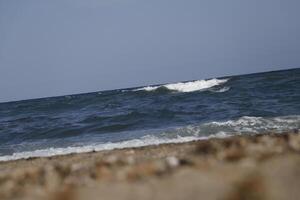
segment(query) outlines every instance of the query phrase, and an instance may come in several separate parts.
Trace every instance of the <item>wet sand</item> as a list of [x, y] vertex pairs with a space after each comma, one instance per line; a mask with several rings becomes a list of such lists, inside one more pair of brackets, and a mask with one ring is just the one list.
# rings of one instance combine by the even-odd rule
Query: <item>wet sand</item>
[[237, 136], [221, 139], [213, 139], [177, 144], [164, 144], [160, 145], [89, 153], [76, 154], [46, 158], [36, 158], [5, 162], [0, 162], [0, 199], [31, 199], [66, 200], [106, 199], [104, 200], [126, 199], [130, 200], [155, 199], [173, 200], [182, 199], [228, 200], [267, 199], [273, 200], [286, 199], [292, 200], [300, 198], [300, 135], [298, 130], [292, 133], [276, 134], [264, 134], [252, 136]]

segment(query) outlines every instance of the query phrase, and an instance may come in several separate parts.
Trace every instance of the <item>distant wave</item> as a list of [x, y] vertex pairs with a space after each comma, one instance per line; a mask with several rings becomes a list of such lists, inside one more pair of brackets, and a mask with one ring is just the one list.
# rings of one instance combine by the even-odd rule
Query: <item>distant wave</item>
[[0, 161], [5, 161], [23, 159], [35, 157], [49, 157], [59, 155], [63, 155], [75, 153], [85, 153], [89, 152], [107, 150], [137, 147], [170, 143], [178, 143], [215, 138], [223, 138], [235, 135], [248, 134], [256, 134], [268, 132], [280, 133], [286, 131], [290, 131], [295, 129], [300, 130], [300, 115], [292, 115], [290, 116], [286, 116], [269, 118], [245, 116], [234, 120], [230, 120], [222, 122], [210, 122], [197, 125], [191, 125], [161, 132], [161, 133], [153, 135], [147, 135], [140, 138], [111, 143], [106, 143], [92, 144], [81, 146], [76, 146], [57, 148], [50, 148], [40, 149], [33, 151], [26, 151], [13, 153], [12, 155], [0, 156]]
[[148, 86], [141, 88], [136, 89], [133, 91], [154, 91], [161, 88], [165, 88], [172, 91], [183, 92], [192, 92], [206, 89], [226, 83], [229, 80], [227, 79], [210, 79], [208, 80], [200, 80], [188, 82], [180, 82], [176, 83], [168, 84], [157, 86]]

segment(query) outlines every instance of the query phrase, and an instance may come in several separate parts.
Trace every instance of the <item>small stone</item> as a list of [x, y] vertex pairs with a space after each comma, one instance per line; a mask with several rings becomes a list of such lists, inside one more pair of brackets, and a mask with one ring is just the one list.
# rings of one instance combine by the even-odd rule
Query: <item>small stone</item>
[[292, 134], [288, 137], [290, 137], [289, 140], [289, 146], [293, 149], [297, 151], [300, 151], [300, 139], [299, 135], [293, 134]]
[[245, 151], [244, 153], [243, 149], [240, 149], [236, 147], [235, 147], [228, 149], [221, 152], [220, 151], [219, 157], [220, 159], [224, 159], [228, 161], [238, 161], [244, 157], [245, 157]]
[[167, 164], [170, 168], [174, 168], [178, 167], [180, 163], [178, 159], [179, 158], [177, 158], [173, 156], [169, 157], [167, 157], [166, 160]]
[[167, 173], [167, 167], [165, 162], [162, 161], [164, 160], [159, 160], [154, 162], [155, 170], [155, 174], [157, 175], [161, 175], [165, 173], [166, 171]]
[[74, 163], [76, 164], [71, 165], [71, 171], [73, 172], [80, 171], [83, 167], [83, 165], [79, 163]]
[[126, 158], [126, 160], [127, 164], [131, 165], [135, 164], [136, 161], [135, 160], [133, 156], [130, 156]]
[[102, 179], [111, 180], [113, 178], [113, 174], [111, 170], [108, 166], [103, 165], [101, 166], [102, 165], [98, 166], [95, 172], [95, 178], [98, 179]]
[[213, 143], [206, 142], [203, 142], [199, 143], [196, 149], [196, 153], [203, 155], [212, 154], [216, 153], [217, 152], [217, 148], [215, 147]]

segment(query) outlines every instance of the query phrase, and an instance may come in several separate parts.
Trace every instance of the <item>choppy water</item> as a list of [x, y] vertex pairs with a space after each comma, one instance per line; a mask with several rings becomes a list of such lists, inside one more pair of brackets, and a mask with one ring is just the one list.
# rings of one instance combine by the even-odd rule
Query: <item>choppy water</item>
[[63, 154], [148, 145], [172, 142], [182, 142], [213, 137], [223, 137], [236, 134], [254, 134], [271, 131], [280, 132], [296, 129], [300, 129], [300, 69], [236, 76], [169, 84], [83, 94], [6, 103], [0, 104], [0, 160], [8, 160], [39, 156], [49, 156]]

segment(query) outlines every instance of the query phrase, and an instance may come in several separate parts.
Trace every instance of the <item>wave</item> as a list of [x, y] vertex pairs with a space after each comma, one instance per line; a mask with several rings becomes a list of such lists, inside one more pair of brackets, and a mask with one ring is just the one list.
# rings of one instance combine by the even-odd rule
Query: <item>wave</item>
[[203, 124], [198, 128], [202, 128], [202, 131], [208, 130], [213, 131], [224, 131], [234, 133], [244, 134], [251, 133], [256, 133], [269, 132], [271, 131], [277, 133], [283, 132], [297, 129], [296, 130], [300, 129], [300, 115], [289, 115], [291, 116], [286, 116], [267, 118], [262, 117], [244, 116], [238, 119], [234, 120], [230, 120], [222, 122], [212, 122]]
[[175, 138], [162, 138], [155, 136], [151, 135], [147, 135], [139, 139], [135, 139], [119, 142], [114, 143], [94, 144], [90, 145], [73, 147], [57, 148], [50, 148], [32, 151], [29, 151], [14, 153], [12, 155], [2, 156], [0, 157], [0, 161], [9, 161], [23, 159], [42, 157], [49, 157], [61, 155], [65, 155], [77, 153], [81, 153], [96, 152], [100, 151], [117, 149], [130, 148], [147, 146], [154, 145], [173, 143], [181, 143], [207, 139], [212, 138], [221, 138], [229, 136], [222, 133], [218, 133], [220, 134], [213, 135], [206, 137], [202, 137], [190, 136], [186, 137], [178, 136]]
[[59, 155], [63, 155], [75, 153], [83, 153], [107, 150], [127, 148], [138, 147], [171, 143], [178, 143], [215, 138], [223, 138], [235, 135], [250, 134], [256, 134], [270, 132], [279, 133], [287, 131], [296, 130], [300, 130], [300, 115], [290, 115], [292, 116], [287, 116], [268, 118], [248, 116], [244, 116], [234, 120], [230, 120], [222, 122], [210, 122], [197, 125], [190, 125], [169, 130], [158, 133], [149, 134], [140, 138], [127, 140], [119, 142], [97, 143], [93, 144], [73, 146], [60, 148], [48, 148], [31, 151], [16, 152], [11, 155], [0, 156], [0, 161], [5, 161], [23, 159], [38, 157], [49, 157]]
[[191, 92], [208, 89], [209, 88], [226, 83], [229, 80], [227, 79], [211, 79], [207, 80], [200, 80], [188, 82], [180, 82], [176, 83], [168, 84], [157, 86], [148, 86], [141, 88], [136, 89], [133, 91], [154, 91], [161, 88], [165, 88], [172, 91], [183, 92]]

